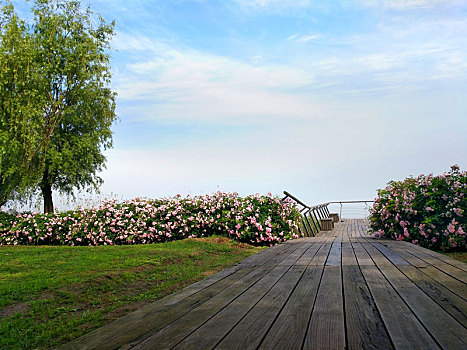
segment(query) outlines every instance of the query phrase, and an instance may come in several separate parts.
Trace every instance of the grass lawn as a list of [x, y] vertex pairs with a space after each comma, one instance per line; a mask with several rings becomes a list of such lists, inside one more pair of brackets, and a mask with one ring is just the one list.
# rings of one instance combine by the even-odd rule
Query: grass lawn
[[0, 246], [0, 349], [43, 349], [55, 347], [114, 320], [147, 304], [238, 262], [244, 258], [262, 249], [239, 243], [220, 237], [212, 237], [200, 239], [189, 239], [160, 244], [125, 246], [72, 247], [36, 246]]

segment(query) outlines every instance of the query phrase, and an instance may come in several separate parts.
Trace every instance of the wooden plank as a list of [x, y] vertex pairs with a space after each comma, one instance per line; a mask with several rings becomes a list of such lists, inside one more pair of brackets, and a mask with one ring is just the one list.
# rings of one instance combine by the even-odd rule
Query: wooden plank
[[347, 341], [347, 349], [393, 349], [390, 340], [376, 306], [358, 264], [350, 242], [344, 240], [342, 248], [342, 254], [343, 264], [342, 268], [346, 327]]
[[255, 274], [249, 275], [247, 279], [243, 279], [230, 287], [222, 291], [195, 309], [153, 334], [138, 342], [132, 349], [152, 349], [156, 348], [165, 349], [171, 348], [181, 341], [234, 300], [246, 290], [247, 290], [266, 275], [270, 275], [268, 280], [277, 281], [282, 277], [288, 269], [288, 267], [282, 266], [277, 266], [273, 269], [264, 267], [257, 269]]
[[437, 344], [400, 297], [394, 289], [384, 277], [376, 266], [362, 265], [360, 268], [386, 328], [392, 343], [396, 349], [419, 349], [423, 350], [428, 349], [439, 349]]
[[[437, 344], [402, 299], [376, 266], [368, 263], [368, 258], [363, 254], [356, 254], [360, 268], [373, 299], [377, 307], [393, 346], [397, 349], [439, 349]], [[356, 238], [352, 243], [355, 253], [362, 248], [360, 244]]]
[[310, 263], [312, 265], [320, 265], [318, 266], [324, 265], [327, 259], [332, 243], [332, 239], [327, 239], [323, 241], [321, 242], [323, 242], [317, 252], [313, 258]]
[[240, 265], [249, 266], [254, 266], [258, 264], [261, 264], [270, 259], [281, 253], [282, 249], [283, 249], [282, 244], [279, 244], [272, 247], [270, 247], [248, 257], [243, 260], [239, 263]]
[[310, 246], [310, 243], [306, 243], [299, 246], [299, 248], [294, 251], [285, 259], [279, 263], [279, 265], [286, 266], [290, 266], [294, 265], [301, 256], [307, 251]]
[[402, 258], [408, 262], [413, 266], [418, 267], [425, 267], [430, 265], [425, 261], [415, 256], [402, 248], [400, 244], [391, 244], [386, 241], [381, 241], [381, 244], [384, 245], [389, 248], [398, 253]]
[[[192, 312], [182, 319], [159, 330], [155, 333], [144, 339], [139, 339], [134, 342], [139, 344], [134, 349], [152, 348], [156, 344], [164, 345], [163, 348], [175, 345], [200, 325], [199, 322], [203, 323], [228, 304], [229, 300], [233, 300], [242, 292], [250, 287], [253, 283], [247, 282], [245, 285], [240, 285], [235, 289], [236, 285], [216, 295], [205, 303], [201, 305]], [[258, 275], [255, 274], [254, 278], [256, 281], [261, 277], [267, 274], [265, 271], [269, 271], [274, 267], [278, 268], [273, 270], [280, 274], [279, 277], [287, 271], [289, 263], [292, 263], [298, 259], [303, 252], [305, 244], [283, 246], [280, 251], [276, 252], [272, 259], [266, 261]], [[284, 261], [289, 261], [286, 265], [278, 266]], [[298, 256], [293, 254], [299, 250]], [[274, 277], [275, 273], [270, 276]]]
[[378, 249], [381, 253], [385, 255], [385, 256], [393, 265], [398, 266], [406, 266], [410, 264], [398, 254], [398, 253], [391, 249], [386, 246], [385, 246], [378, 242], [372, 242], [373, 246]]
[[337, 267], [341, 266], [341, 258], [342, 254], [341, 249], [342, 238], [338, 237], [333, 241], [326, 263], [327, 266], [337, 266]]
[[467, 273], [467, 264], [460, 261], [454, 259], [450, 257], [422, 247], [418, 245], [414, 245], [408, 242], [403, 241], [405, 242], [402, 242], [404, 249], [417, 250], [431, 256], [436, 259], [439, 260], [443, 261], [443, 262], [456, 267], [461, 270], [462, 270]]
[[448, 274], [462, 282], [462, 283], [467, 284], [467, 273], [462, 269], [458, 267], [444, 261], [446, 257], [436, 252], [432, 252], [428, 250], [412, 244], [405, 242], [387, 242], [387, 246], [393, 246], [394, 244], [401, 243], [400, 247], [409, 253], [431, 265]]
[[[459, 268], [433, 256], [432, 254], [428, 254], [424, 251], [417, 249], [412, 249], [404, 248], [412, 254], [434, 266], [444, 272], [448, 274], [457, 279], [467, 285], [467, 273]], [[440, 255], [442, 254], [437, 254]]]
[[260, 344], [266, 333], [286, 302], [305, 270], [305, 266], [293, 266], [268, 292], [228, 334], [216, 347], [216, 349], [256, 349]]
[[[424, 263], [420, 268], [410, 265], [397, 265], [398, 269], [403, 273], [433, 300], [465, 327], [467, 327], [467, 304], [466, 300], [460, 297], [445, 286], [455, 284], [454, 290], [465, 290], [465, 285], [431, 266], [426, 270], [427, 264], [425, 261]], [[406, 252], [409, 263], [413, 261], [418, 264], [419, 259]], [[430, 276], [430, 272], [435, 272], [431, 274], [438, 278], [439, 282], [438, 282]], [[380, 246], [381, 245], [373, 244], [377, 249], [381, 251]], [[392, 250], [396, 250], [396, 246], [391, 246]], [[382, 253], [387, 256], [383, 249]]]
[[411, 254], [407, 251], [401, 248], [400, 245], [388, 244], [392, 250], [395, 250], [399, 254], [412, 265], [425, 275], [428, 280], [434, 280], [445, 289], [449, 290], [448, 294], [453, 293], [458, 297], [465, 301], [467, 297], [467, 288], [466, 284], [443, 272], [434, 266], [423, 260]]
[[304, 254], [296, 261], [295, 265], [300, 265], [307, 266], [309, 265], [311, 260], [313, 259], [321, 245], [322, 244], [316, 243], [312, 243], [314, 244], [310, 244], [310, 245]]
[[345, 334], [341, 272], [341, 267], [326, 265], [324, 270], [308, 328], [304, 342], [303, 349], [345, 349]]
[[377, 266], [391, 284], [397, 291], [413, 312], [424, 326], [442, 347], [460, 349], [467, 348], [467, 330], [455, 319], [445, 311], [410, 280], [400, 271], [380, 252], [371, 243], [363, 243], [364, 247], [375, 262]]
[[[196, 330], [190, 335], [177, 345], [177, 348], [184, 349], [192, 349], [212, 347], [230, 331], [235, 325], [258, 301], [288, 270], [288, 266], [301, 257], [300, 254], [292, 254], [282, 258], [290, 262], [285, 265], [281, 262], [270, 272], [249, 288], [237, 298], [211, 318]], [[307, 244], [294, 251], [299, 251], [303, 256], [303, 251], [310, 245]], [[196, 322], [190, 321], [192, 327]]]
[[423, 273], [424, 268], [418, 269], [412, 266], [400, 266], [397, 268], [402, 272], [434, 301], [460, 323], [465, 327], [467, 327], [467, 302], [447, 288], [433, 279], [427, 274]]
[[246, 266], [251, 267], [258, 266], [266, 264], [270, 264], [272, 265], [276, 264], [284, 259], [284, 255], [287, 255], [293, 252], [306, 242], [301, 241], [296, 244], [286, 244], [282, 243], [269, 248], [263, 250], [246, 258], [239, 263], [242, 266]]
[[281, 312], [258, 349], [270, 350], [268, 349], [300, 349], [303, 343], [318, 289], [324, 266], [310, 265], [305, 272], [284, 308]]
[[300, 249], [306, 244], [304, 243], [300, 244], [297, 244], [283, 245], [283, 248], [271, 259], [263, 263], [266, 265], [270, 266], [274, 266], [284, 262], [288, 265], [289, 265], [291, 261], [292, 263], [297, 260], [296, 259], [292, 254], [299, 249]]
[[373, 261], [367, 252], [359, 242], [359, 238], [351, 238], [350, 240], [355, 254], [357, 258], [359, 266], [365, 265], [368, 266], [373, 266], [375, 265]]
[[257, 303], [277, 282], [284, 275], [279, 272], [288, 270], [282, 266], [278, 266], [241, 295], [186, 338], [175, 347], [177, 349], [195, 349], [212, 348], [225, 337], [225, 336]]

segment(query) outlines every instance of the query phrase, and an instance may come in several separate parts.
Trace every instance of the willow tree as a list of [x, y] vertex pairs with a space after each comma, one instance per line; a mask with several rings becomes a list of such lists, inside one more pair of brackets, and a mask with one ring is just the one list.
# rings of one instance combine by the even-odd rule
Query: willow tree
[[[35, 168], [28, 172], [27, 183], [36, 178], [36, 185], [41, 191], [44, 201], [44, 212], [53, 212], [52, 190], [57, 190], [62, 193], [71, 194], [75, 188], [79, 189], [92, 187], [97, 188], [101, 183], [98, 173], [105, 165], [104, 150], [112, 146], [112, 137], [111, 126], [115, 119], [115, 95], [110, 88], [110, 40], [114, 32], [114, 23], [107, 24], [101, 17], [96, 18], [89, 8], [83, 9], [78, 1], [36, 0], [32, 8], [34, 16], [31, 22], [23, 25], [25, 34], [19, 36], [31, 42], [31, 75], [35, 78], [33, 87], [28, 87], [33, 93], [33, 113], [29, 113], [21, 125], [38, 126], [30, 130], [40, 129], [39, 137], [35, 134], [22, 144], [29, 148], [31, 138], [35, 140], [35, 145], [32, 149], [32, 160], [28, 162]], [[18, 77], [15, 86], [21, 83], [22, 79]], [[40, 173], [40, 176], [30, 175]]]
[[44, 113], [37, 107], [45, 104], [44, 96], [39, 93], [37, 87], [41, 82], [36, 60], [36, 52], [32, 35], [28, 31], [27, 25], [15, 15], [11, 3], [2, 7], [0, 15], [0, 207], [16, 193], [20, 193], [35, 184], [40, 174], [40, 162], [38, 162], [38, 156], [46, 141], [44, 135]]

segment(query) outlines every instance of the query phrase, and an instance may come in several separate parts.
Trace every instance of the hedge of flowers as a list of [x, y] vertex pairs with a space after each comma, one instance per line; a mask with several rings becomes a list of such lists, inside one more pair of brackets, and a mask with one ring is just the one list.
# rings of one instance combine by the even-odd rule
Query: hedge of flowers
[[428, 175], [421, 175], [416, 178], [408, 178], [403, 181], [391, 181], [386, 188], [378, 191], [378, 196], [370, 213], [371, 226], [376, 235], [394, 239], [408, 241], [431, 249], [445, 251], [465, 251], [467, 246], [466, 242], [467, 222], [467, 172], [461, 171], [458, 166], [454, 164], [449, 172], [438, 176]]
[[301, 215], [292, 203], [272, 196], [251, 195], [241, 199], [236, 193], [217, 193], [210, 195], [183, 198], [179, 196], [155, 200], [138, 198], [121, 203], [109, 201], [95, 209], [81, 209], [60, 213], [46, 214], [19, 214], [15, 216], [5, 213], [0, 213], [0, 245], [107, 245], [142, 244], [164, 242], [191, 237], [200, 237], [212, 235], [222, 235], [255, 245], [272, 245], [289, 239], [298, 238], [299, 233], [298, 224]]

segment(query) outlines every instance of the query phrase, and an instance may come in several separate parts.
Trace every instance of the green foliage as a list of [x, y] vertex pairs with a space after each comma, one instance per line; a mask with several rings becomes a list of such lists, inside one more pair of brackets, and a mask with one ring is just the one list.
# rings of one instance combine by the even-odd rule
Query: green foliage
[[15, 15], [12, 4], [2, 7], [0, 17], [0, 205], [3, 204], [17, 192], [21, 192], [36, 182], [40, 175], [40, 170], [37, 157], [43, 145], [43, 133], [45, 125], [42, 107], [46, 104], [45, 97], [40, 92], [41, 78], [39, 74], [40, 64], [37, 59], [34, 38], [27, 25]]
[[[0, 147], [2, 180], [6, 185], [4, 198], [10, 197], [13, 191], [26, 187], [39, 186], [48, 204], [45, 211], [53, 211], [51, 191], [55, 189], [68, 194], [75, 188], [98, 187], [102, 180], [95, 174], [104, 166], [105, 158], [101, 152], [112, 145], [112, 135], [110, 127], [115, 120], [115, 94], [109, 88], [111, 78], [109, 56], [110, 40], [114, 32], [114, 23], [108, 24], [100, 17], [97, 22], [89, 8], [83, 10], [78, 1], [36, 0], [33, 8], [34, 20], [28, 24], [22, 21], [14, 14], [12, 5], [8, 4], [3, 7], [0, 53], [0, 63], [2, 67], [1, 83], [4, 93], [0, 101], [1, 121]], [[4, 73], [3, 66], [9, 67]]]
[[162, 242], [194, 237], [200, 237], [214, 235], [222, 235], [255, 245], [272, 245], [282, 241], [298, 237], [298, 223], [301, 215], [292, 203], [284, 203], [278, 197], [253, 195], [242, 198], [235, 193], [231, 194], [218, 192], [212, 195], [182, 198], [178, 196], [173, 198], [156, 200], [136, 199], [120, 203], [113, 201], [105, 203], [98, 208], [87, 210], [83, 209], [61, 213], [39, 214], [20, 214], [4, 226], [0, 226], [0, 245], [15, 245], [19, 244], [38, 245], [99, 245], [142, 244]]
[[370, 217], [372, 229], [379, 235], [390, 238], [408, 241], [432, 249], [446, 251], [452, 250], [465, 251], [467, 246], [466, 236], [467, 228], [467, 172], [461, 172], [456, 164], [449, 172], [438, 176], [428, 175], [421, 175], [416, 178], [408, 178], [403, 181], [391, 181], [386, 188], [378, 191], [378, 197], [375, 201]]

